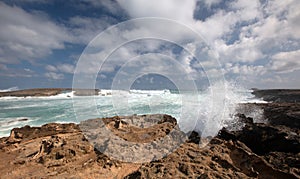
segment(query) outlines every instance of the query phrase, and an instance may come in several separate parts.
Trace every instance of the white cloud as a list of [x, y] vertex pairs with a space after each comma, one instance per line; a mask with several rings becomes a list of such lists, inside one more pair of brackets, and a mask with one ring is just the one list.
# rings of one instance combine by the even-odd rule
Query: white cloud
[[35, 72], [33, 71], [32, 70], [28, 68], [24, 68], [25, 71], [28, 72]]
[[61, 72], [66, 73], [73, 74], [74, 70], [74, 66], [71, 64], [61, 64], [57, 66], [57, 69]]
[[253, 20], [253, 19], [262, 17], [261, 7], [260, 2], [259, 0], [250, 0], [252, 1], [246, 0], [237, 0], [235, 1], [234, 1], [230, 4], [232, 9], [236, 10], [236, 14], [239, 15], [239, 20], [242, 21], [246, 21]]
[[63, 63], [65, 64], [59, 64], [55, 66], [53, 65], [46, 65], [45, 69], [50, 72], [55, 72], [66, 73], [73, 74], [74, 73], [74, 69], [75, 69], [74, 65], [70, 64], [69, 64]]
[[[283, 51], [295, 50], [300, 48], [299, 40], [300, 36], [300, 20], [299, 1], [295, 0], [289, 0], [285, 1], [277, 0], [264, 2], [257, 0], [250, 1], [246, 0], [235, 0], [227, 3], [229, 9], [223, 9], [219, 8], [215, 13], [203, 21], [193, 19], [192, 10], [190, 9], [195, 9], [195, 5], [196, 1], [186, 3], [185, 1], [165, 1], [162, 3], [154, 1], [141, 1], [135, 0], [127, 1], [119, 0], [120, 5], [133, 17], [160, 17], [173, 19], [187, 25], [200, 33], [215, 50], [219, 53], [220, 61], [224, 68], [226, 73], [246, 76], [253, 75], [253, 81], [262, 81], [261, 77], [272, 73], [272, 70], [280, 71], [285, 73], [294, 71], [298, 69], [299, 65], [296, 58], [295, 52], [287, 54]], [[199, 64], [192, 64], [189, 56], [180, 59], [189, 73], [193, 73], [195, 68], [200, 68]], [[203, 0], [204, 4], [211, 9], [212, 5], [220, 3], [220, 0], [211, 1]], [[167, 6], [171, 10], [177, 6], [179, 10], [168, 11]], [[201, 62], [203, 66], [207, 66], [207, 62]], [[176, 29], [171, 28], [170, 33], [176, 31]], [[226, 67], [226, 63], [232, 65]], [[270, 66], [270, 60], [273, 60]], [[194, 51], [200, 50], [196, 48]], [[136, 34], [136, 31], [131, 32]], [[143, 34], [143, 31], [138, 32]]]
[[[37, 59], [41, 59], [52, 54], [54, 50], [61, 49], [65, 49], [65, 43], [86, 44], [107, 27], [117, 22], [117, 20], [111, 17], [107, 16], [99, 18], [86, 17], [82, 16], [75, 16], [64, 22], [66, 24], [60, 24], [51, 19], [46, 13], [39, 11], [32, 11], [28, 12], [17, 6], [10, 6], [0, 1], [0, 24], [1, 22], [0, 31], [0, 62], [7, 64], [14, 63], [18, 63], [23, 60], [33, 61]], [[96, 4], [101, 4], [105, 7], [112, 6], [107, 3], [88, 0], [87, 3]], [[31, 2], [35, 0], [26, 0], [26, 2]]]
[[54, 80], [60, 80], [64, 79], [64, 75], [60, 73], [50, 72], [46, 72], [45, 75], [47, 78]]
[[238, 41], [233, 44], [228, 45], [223, 41], [225, 40], [216, 40], [214, 45], [215, 45], [220, 55], [222, 62], [229, 62], [227, 61], [236, 62], [253, 62], [264, 57], [264, 55], [261, 51], [259, 42], [257, 39], [250, 37], [243, 37]]
[[300, 70], [300, 59], [299, 61], [300, 55], [300, 50], [295, 50], [297, 51], [285, 52], [281, 52], [276, 54], [272, 56], [271, 67], [272, 70], [274, 70], [279, 73], [287, 73], [292, 72], [298, 70]]
[[257, 66], [251, 65], [247, 65], [235, 64], [227, 63], [226, 65], [225, 63], [224, 69], [229, 73], [237, 74], [242, 75], [253, 75], [251, 76], [264, 75], [266, 72], [266, 68], [264, 66], [260, 65], [255, 65]]
[[[214, 15], [206, 19], [204, 22], [200, 21], [197, 22], [200, 30], [216, 50], [220, 53], [221, 61], [226, 62], [230, 61], [233, 62], [246, 62], [253, 63], [257, 61], [268, 57], [275, 49], [278, 51], [285, 51], [289, 48], [299, 48], [300, 46], [298, 42], [300, 37], [299, 35], [300, 29], [298, 31], [299, 25], [299, 12], [295, 9], [299, 9], [299, 1], [291, 0], [286, 2], [278, 1], [269, 1], [264, 6], [258, 1], [235, 0], [230, 4], [233, 11], [226, 12], [222, 10], [217, 11]], [[233, 42], [228, 41], [228, 37], [232, 37], [234, 38]]]
[[213, 5], [219, 4], [222, 0], [199, 0], [203, 2], [204, 2], [205, 5], [209, 8], [211, 8], [212, 4]]
[[[246, 0], [236, 0], [229, 3], [229, 9], [219, 9], [211, 16], [203, 21], [193, 19], [193, 12], [195, 8], [196, 1], [172, 1], [168, 0], [164, 1], [128, 0], [130, 1], [118, 0], [119, 4], [125, 9], [132, 18], [149, 17], [160, 17], [175, 20], [190, 27], [201, 34], [205, 39], [219, 54], [221, 64], [224, 68], [226, 63], [232, 63], [231, 68], [226, 67], [225, 72], [237, 75], [257, 75], [264, 75], [270, 71], [270, 66], [266, 66], [268, 62], [263, 64], [256, 65], [257, 61], [268, 59], [274, 48], [278, 51], [291, 47], [297, 48], [297, 32], [294, 33], [290, 30], [299, 24], [297, 20], [298, 14], [291, 5], [296, 1], [290, 1], [282, 7], [276, 6], [277, 10], [271, 10], [276, 3], [272, 1], [263, 6], [259, 0], [248, 1]], [[205, 60], [200, 63], [195, 63], [189, 54], [185, 54], [175, 55], [169, 48], [161, 49], [162, 46], [157, 43], [144, 41], [141, 43], [133, 43], [133, 45], [127, 45], [121, 48], [114, 54], [110, 58], [108, 63], [102, 66], [102, 71], [107, 72], [114, 72], [116, 66], [121, 66], [128, 59], [148, 51], [149, 52], [154, 51], [174, 57], [178, 60], [188, 73], [194, 77], [197, 77], [197, 70], [204, 66], [208, 72], [213, 72], [210, 74], [220, 73], [220, 71], [212, 68], [218, 65], [215, 63], [210, 64], [206, 61], [208, 57], [204, 57]], [[174, 39], [181, 42], [185, 42], [184, 47], [200, 56], [200, 60], [203, 56], [202, 49], [195, 41], [191, 40], [189, 32], [185, 32], [181, 29], [176, 28], [171, 25], [162, 26], [158, 23], [154, 23], [150, 25], [140, 26], [131, 25], [130, 28], [116, 28], [114, 32], [106, 36], [102, 37], [101, 41], [94, 45], [111, 49], [116, 42], [135, 37], [147, 37], [153, 33], [158, 35], [160, 32], [162, 37]], [[99, 71], [97, 59], [102, 59], [107, 52], [103, 51], [99, 53], [86, 54], [85, 58], [94, 59], [85, 64], [85, 70], [91, 73]], [[215, 0], [212, 4], [206, 3], [209, 7], [220, 2]], [[167, 35], [163, 33], [167, 26], [169, 30]], [[281, 13], [284, 11], [288, 13]], [[281, 8], [280, 12], [278, 8]]]
[[[231, 35], [237, 27], [236, 26], [240, 22], [254, 20], [262, 16], [262, 12], [260, 12], [260, 4], [258, 0], [254, 1], [248, 1], [242, 0], [234, 1], [231, 5], [232, 11], [228, 12], [224, 10], [220, 10], [204, 21], [198, 21], [193, 18], [193, 11], [190, 10], [195, 8], [196, 1], [189, 1], [188, 3], [185, 1], [165, 1], [159, 6], [156, 5], [160, 2], [146, 1], [147, 2], [135, 0], [126, 1], [119, 0], [119, 2], [123, 8], [127, 10], [132, 17], [159, 17], [168, 18], [179, 21], [179, 22], [187, 25], [203, 35], [206, 41], [216, 49], [217, 49], [223, 59], [227, 61], [254, 61], [263, 57], [264, 56], [257, 46], [257, 40], [249, 38], [244, 38], [233, 45], [227, 45], [226, 41], [222, 40], [225, 36]], [[173, 35], [183, 37], [188, 35], [185, 34], [181, 34], [178, 32]], [[170, 11], [167, 9], [171, 9], [174, 7], [180, 7], [179, 10]], [[171, 28], [170, 33], [175, 33], [177, 29]], [[150, 27], [151, 31], [152, 30], [158, 27]], [[211, 4], [218, 3], [220, 1], [215, 1]], [[135, 30], [131, 33], [137, 33]], [[222, 42], [221, 44], [215, 42]]]
[[117, 0], [120, 5], [128, 12], [130, 16], [134, 18], [147, 17], [159, 17], [171, 19], [180, 21], [185, 23], [189, 23], [186, 21], [189, 21], [193, 20], [193, 9], [194, 11], [196, 5], [196, 1], [194, 0], [185, 1], [179, 0], [150, 0], [152, 1], [146, 0]]
[[218, 39], [225, 35], [226, 34], [231, 32], [235, 24], [238, 20], [238, 16], [232, 12], [227, 13], [223, 11], [219, 11], [212, 16], [208, 18], [203, 22], [204, 21], [199, 21], [195, 22], [194, 27], [197, 31], [199, 31], [208, 42], [212, 44], [214, 40]]
[[52, 53], [52, 50], [57, 49], [61, 49], [65, 48], [64, 42], [69, 41], [70, 43], [71, 38], [68, 34], [67, 30], [63, 27], [55, 23], [48, 19], [44, 16], [38, 16], [33, 13], [27, 12], [20, 8], [15, 6], [11, 7], [1, 2], [0, 5], [0, 24], [1, 22], [0, 31], [0, 47], [2, 50], [0, 54], [0, 61], [7, 63], [15, 63], [22, 59], [32, 60], [43, 57]]
[[55, 72], [57, 72], [57, 68], [55, 66], [51, 65], [46, 65], [45, 69], [48, 71]]
[[286, 35], [290, 35], [294, 38], [300, 38], [300, 13], [299, 9], [300, 3], [299, 1], [297, 1], [293, 4], [292, 4], [289, 10], [287, 17], [287, 29], [289, 34]]
[[[83, 0], [79, 3], [89, 3], [96, 7], [103, 7], [114, 13], [118, 13], [120, 5], [132, 18], [151, 17], [158, 17], [171, 19], [190, 27], [203, 36], [211, 46], [218, 54], [221, 64], [225, 69], [225, 73], [245, 76], [257, 73], [256, 81], [263, 81], [261, 76], [266, 77], [275, 71], [281, 74], [280, 78], [284, 79], [285, 75], [299, 70], [299, 65], [297, 57], [299, 57], [300, 42], [300, 0], [269, 0], [265, 1], [255, 0], [235, 0], [226, 2], [227, 10], [220, 7], [213, 9], [222, 0], [201, 0], [211, 10], [215, 13], [202, 21], [193, 18], [197, 0], [184, 1], [180, 0], [117, 0], [118, 4], [114, 1]], [[28, 12], [16, 6], [12, 7], [0, 2], [0, 64], [18, 63], [22, 59], [30, 60], [39, 59], [51, 54], [56, 49], [65, 49], [65, 42], [86, 44], [104, 29], [117, 22], [115, 18], [107, 17], [98, 18], [79, 16], [75, 16], [66, 21], [66, 25], [56, 23], [44, 14], [40, 12]], [[130, 27], [116, 28], [114, 32], [105, 36], [95, 45], [107, 49], [96, 53], [86, 54], [85, 58], [90, 58], [84, 69], [90, 73], [98, 72], [98, 64], [97, 60], [105, 58], [104, 54], [108, 54], [108, 50], [114, 50], [114, 45], [135, 37], [147, 37], [153, 34], [180, 42], [189, 50], [201, 56], [203, 48], [195, 41], [190, 33], [170, 24], [163, 25], [154, 22], [150, 24], [140, 25], [131, 24]], [[164, 54], [177, 59], [187, 72], [197, 78], [197, 70], [203, 66], [209, 70], [218, 72], [214, 68], [217, 64], [205, 60], [200, 63], [194, 62], [189, 53], [176, 54], [162, 43], [154, 40], [144, 40], [128, 43], [117, 50], [102, 67], [103, 72], [114, 72], [117, 66], [123, 65], [126, 60], [147, 52], [155, 52]], [[62, 79], [66, 73], [72, 74], [74, 70], [74, 65], [61, 62], [60, 64], [45, 66], [47, 72], [46, 76], [53, 79]], [[0, 69], [5, 69], [6, 65], [1, 65]], [[164, 33], [167, 29], [168, 33]]]

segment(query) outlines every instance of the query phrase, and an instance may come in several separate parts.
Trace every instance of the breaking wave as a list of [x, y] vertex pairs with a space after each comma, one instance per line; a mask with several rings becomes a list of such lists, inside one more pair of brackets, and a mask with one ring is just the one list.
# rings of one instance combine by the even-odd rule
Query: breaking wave
[[20, 89], [16, 86], [14, 87], [13, 87], [6, 89], [0, 89], [0, 92], [3, 92], [16, 91]]
[[[9, 135], [9, 131], [14, 127], [20, 127], [26, 125], [31, 125], [36, 126], [51, 122], [73, 122], [78, 123], [83, 120], [101, 117], [110, 117], [116, 115], [149, 114], [167, 114], [171, 115], [177, 119], [179, 126], [182, 131], [187, 132], [194, 130], [201, 132], [203, 136], [214, 136], [222, 127], [226, 127], [230, 123], [234, 123], [234, 115], [240, 111], [244, 112], [250, 117], [254, 117], [256, 121], [260, 122], [260, 117], [263, 112], [258, 109], [245, 109], [240, 106], [241, 103], [265, 102], [254, 97], [251, 93], [252, 91], [237, 86], [229, 83], [223, 84], [215, 84], [205, 91], [199, 91], [196, 93], [182, 92], [167, 90], [137, 90], [123, 91], [101, 90], [98, 96], [75, 96], [74, 92], [70, 92], [48, 97], [36, 97], [16, 98], [14, 97], [0, 98], [0, 136]], [[127, 102], [128, 106], [121, 106], [117, 109], [113, 102], [116, 93], [122, 94], [120, 95], [127, 98]], [[80, 110], [80, 114], [74, 113], [73, 104], [74, 100], [79, 106]], [[96, 103], [97, 113], [93, 113], [91, 107], [91, 99]], [[18, 121], [18, 119], [24, 118], [25, 113], [28, 120]]]

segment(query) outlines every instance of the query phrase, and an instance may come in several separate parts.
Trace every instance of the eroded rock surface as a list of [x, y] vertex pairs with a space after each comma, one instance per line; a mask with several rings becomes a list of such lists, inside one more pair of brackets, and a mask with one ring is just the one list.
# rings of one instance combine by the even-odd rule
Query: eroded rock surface
[[176, 119], [170, 116], [157, 114], [158, 115], [148, 115], [118, 116], [110, 118], [87, 120], [78, 125], [74, 124], [47, 124], [40, 127], [32, 127], [28, 126], [13, 129], [10, 136], [0, 139], [0, 172], [1, 178], [47, 178], [51, 177], [62, 178], [286, 178], [300, 178], [299, 129], [291, 128], [287, 125], [276, 125], [272, 122], [272, 116], [268, 116], [268, 123], [254, 123], [252, 118], [248, 118], [241, 113], [237, 117], [245, 124], [243, 128], [237, 131], [230, 131], [224, 128], [205, 146], [205, 139], [201, 139], [197, 132], [191, 131], [188, 136], [179, 130]]

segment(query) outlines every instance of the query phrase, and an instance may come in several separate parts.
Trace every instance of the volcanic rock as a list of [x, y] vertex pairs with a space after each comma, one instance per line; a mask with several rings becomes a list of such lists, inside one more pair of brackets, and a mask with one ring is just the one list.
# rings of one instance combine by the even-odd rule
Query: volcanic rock
[[195, 131], [185, 134], [179, 130], [176, 119], [167, 115], [157, 114], [153, 115], [116, 116], [111, 118], [95, 119], [84, 121], [78, 125], [74, 124], [47, 124], [40, 127], [33, 127], [27, 126], [13, 129], [10, 136], [0, 139], [0, 172], [1, 178], [47, 178], [51, 177], [60, 178], [299, 178], [300, 174], [299, 169], [299, 130], [288, 126], [258, 123], [242, 114], [238, 115], [239, 120], [244, 121], [245, 125], [241, 130], [231, 131], [225, 128], [220, 131], [218, 135], [210, 140], [207, 145], [202, 145], [210, 139], [203, 138]]

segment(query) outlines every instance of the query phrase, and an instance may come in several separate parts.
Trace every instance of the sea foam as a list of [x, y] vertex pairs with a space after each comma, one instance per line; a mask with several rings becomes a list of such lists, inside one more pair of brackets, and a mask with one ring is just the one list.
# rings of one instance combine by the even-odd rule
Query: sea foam
[[[21, 127], [25, 125], [29, 125], [36, 126], [51, 122], [73, 122], [78, 123], [83, 120], [94, 118], [109, 117], [117, 115], [150, 114], [169, 114], [177, 119], [179, 126], [182, 131], [187, 132], [194, 130], [201, 132], [203, 136], [214, 136], [222, 127], [226, 127], [230, 123], [234, 123], [234, 114], [236, 114], [240, 103], [255, 102], [265, 102], [257, 99], [251, 94], [252, 90], [247, 90], [228, 83], [224, 84], [216, 84], [204, 91], [191, 92], [181, 91], [174, 93], [167, 90], [132, 90], [128, 91], [120, 90], [101, 90], [98, 96], [76, 96], [73, 91], [53, 96], [45, 97], [16, 97], [8, 97], [0, 98], [0, 135], [5, 136], [9, 135], [9, 131], [14, 127]], [[248, 109], [248, 117], [254, 117], [258, 122], [263, 112], [256, 109], [252, 111]], [[19, 118], [28, 118], [28, 121], [18, 122]], [[97, 109], [96, 113], [91, 109], [93, 104]], [[12, 124], [6, 123], [13, 120], [17, 121]], [[74, 107], [79, 108], [75, 113]], [[123, 104], [121, 100], [125, 100]]]

